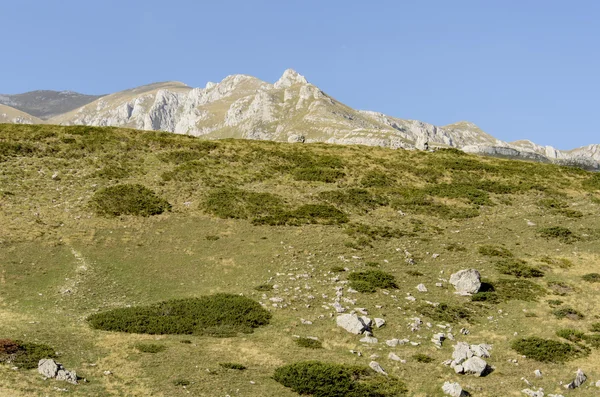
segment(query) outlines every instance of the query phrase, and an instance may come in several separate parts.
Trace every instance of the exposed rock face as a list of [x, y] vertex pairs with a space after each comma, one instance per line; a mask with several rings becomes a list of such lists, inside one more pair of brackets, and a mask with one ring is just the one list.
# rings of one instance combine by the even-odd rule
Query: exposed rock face
[[481, 275], [477, 270], [473, 269], [466, 270], [462, 270], [458, 272], [451, 275], [450, 282], [456, 289], [457, 293], [465, 295], [473, 294], [478, 292], [481, 286]]
[[74, 384], [78, 384], [77, 380], [77, 376], [75, 371], [68, 371], [60, 364], [51, 359], [41, 359], [38, 364], [38, 372], [46, 378], [52, 378], [61, 381], [65, 381]]
[[461, 386], [457, 383], [445, 382], [443, 386], [442, 387], [442, 391], [447, 395], [453, 397], [465, 397], [467, 396], [466, 392], [464, 392]]

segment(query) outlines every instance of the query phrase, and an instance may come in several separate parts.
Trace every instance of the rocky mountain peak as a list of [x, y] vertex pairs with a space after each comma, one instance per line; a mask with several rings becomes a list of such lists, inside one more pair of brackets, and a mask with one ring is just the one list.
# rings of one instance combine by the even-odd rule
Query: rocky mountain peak
[[295, 84], [307, 84], [308, 82], [306, 78], [294, 70], [292, 69], [287, 69], [283, 74], [281, 78], [273, 85], [277, 89], [290, 87]]

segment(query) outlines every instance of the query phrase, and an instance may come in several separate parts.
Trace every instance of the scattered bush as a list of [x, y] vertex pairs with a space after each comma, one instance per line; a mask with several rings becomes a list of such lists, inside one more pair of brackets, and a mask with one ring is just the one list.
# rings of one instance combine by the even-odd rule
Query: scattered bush
[[308, 361], [288, 365], [278, 368], [275, 372], [273, 378], [284, 386], [290, 388], [295, 392], [301, 395], [311, 395], [315, 397], [388, 397], [405, 395], [408, 391], [403, 382], [391, 376], [386, 377], [378, 374], [366, 367], [352, 366], [325, 363], [314, 361]]
[[462, 252], [466, 251], [466, 248], [458, 243], [450, 243], [445, 246], [445, 248], [447, 251], [456, 252]]
[[322, 347], [322, 343], [318, 340], [313, 339], [311, 338], [301, 337], [295, 339], [296, 344], [301, 347], [313, 349], [321, 349]]
[[380, 266], [380, 264], [376, 262], [371, 261], [367, 261], [366, 263], [365, 261], [365, 266], [376, 268]]
[[547, 199], [543, 199], [538, 202], [538, 206], [542, 208], [554, 210], [568, 208], [569, 204], [565, 202], [554, 198], [545, 198]]
[[424, 274], [418, 271], [414, 270], [409, 270], [405, 272], [407, 273], [406, 274], [413, 277], [420, 277], [424, 275]]
[[594, 283], [600, 282], [600, 274], [598, 273], [589, 273], [582, 276], [582, 279], [587, 282]]
[[220, 239], [220, 237], [215, 235], [207, 235], [205, 238], [206, 240], [211, 241], [216, 241]]
[[148, 343], [139, 343], [135, 345], [135, 347], [138, 351], [145, 353], [157, 353], [162, 352], [166, 350], [166, 346], [160, 344]]
[[548, 300], [547, 303], [552, 307], [554, 307], [562, 305], [564, 302], [560, 300]]
[[508, 249], [501, 247], [489, 245], [483, 245], [478, 248], [478, 251], [481, 255], [493, 257], [499, 257], [508, 258], [513, 257], [513, 255]]
[[196, 150], [187, 149], [181, 150], [175, 150], [162, 153], [157, 156], [161, 161], [169, 163], [180, 164], [185, 163], [190, 161], [199, 160], [205, 157], [212, 150], [218, 148], [218, 143], [206, 141], [201, 143], [195, 147]]
[[553, 227], [542, 228], [538, 230], [538, 234], [542, 237], [548, 239], [557, 239], [564, 243], [572, 243], [575, 241], [579, 240], [579, 237], [573, 233], [570, 229], [560, 226], [555, 226]]
[[576, 310], [570, 307], [566, 307], [564, 308], [558, 309], [552, 312], [558, 319], [562, 319], [567, 318], [571, 320], [579, 320], [584, 318], [584, 315], [579, 312]]
[[516, 300], [529, 301], [536, 301], [541, 296], [545, 294], [545, 290], [540, 286], [528, 280], [501, 279], [494, 282], [494, 287], [500, 299], [504, 301]]
[[511, 347], [520, 354], [537, 361], [551, 363], [563, 363], [569, 360], [577, 358], [580, 353], [572, 344], [534, 337], [530, 337], [513, 341]]
[[440, 303], [439, 305], [435, 306], [427, 304], [423, 304], [417, 308], [418, 312], [428, 317], [437, 322], [458, 323], [462, 321], [469, 321], [472, 315], [470, 310], [462, 306]]
[[556, 332], [556, 335], [560, 337], [568, 340], [572, 342], [579, 342], [583, 340], [585, 336], [586, 335], [582, 332], [577, 330], [571, 329], [561, 329]]
[[425, 354], [424, 354], [419, 353], [412, 356], [414, 360], [420, 363], [431, 363], [435, 360], [429, 356]]
[[340, 206], [346, 206], [362, 210], [366, 212], [388, 204], [388, 200], [383, 197], [374, 195], [365, 189], [347, 189], [343, 190], [326, 191], [318, 194], [318, 198], [332, 204]]
[[345, 272], [346, 270], [343, 266], [337, 265], [336, 266], [332, 266], [330, 270], [331, 272], [338, 273]]
[[569, 259], [563, 258], [552, 258], [548, 256], [545, 256], [540, 259], [541, 262], [554, 266], [558, 266], [558, 267], [563, 269], [567, 269], [573, 266], [573, 264]]
[[348, 277], [350, 281], [350, 287], [360, 292], [365, 292], [370, 293], [374, 292], [378, 289], [397, 289], [397, 284], [393, 275], [377, 270], [367, 270], [369, 271], [351, 273]]
[[221, 188], [210, 191], [201, 206], [206, 211], [220, 218], [245, 219], [250, 219], [265, 216], [270, 216], [282, 213], [285, 211], [283, 199], [275, 194], [267, 193], [253, 192], [231, 187]]
[[536, 268], [529, 265], [524, 261], [519, 259], [505, 259], [496, 263], [496, 268], [500, 273], [508, 275], [512, 275], [516, 277], [524, 278], [544, 277], [544, 272]]
[[500, 298], [496, 292], [477, 292], [471, 296], [471, 301], [476, 302], [485, 302], [493, 304], [499, 303], [500, 302]]
[[93, 328], [109, 331], [114, 331], [145, 334], [193, 334], [219, 336], [231, 336], [240, 332], [251, 333], [254, 328], [268, 324], [271, 317], [270, 313], [264, 309], [256, 302], [243, 296], [226, 294], [217, 294], [199, 298], [181, 299], [162, 302], [153, 305], [118, 309], [91, 315], [87, 320]]
[[596, 332], [600, 333], [600, 323], [594, 323], [590, 325], [590, 331], [592, 332]]
[[177, 379], [173, 381], [174, 386], [179, 386], [186, 387], [192, 384], [191, 383], [189, 380], [183, 379]]
[[188, 339], [186, 339], [178, 341], [183, 344], [192, 344], [192, 341]]
[[552, 281], [548, 282], [548, 288], [555, 294], [560, 296], [564, 296], [572, 292], [573, 292], [573, 288], [568, 284], [564, 282], [558, 281]]
[[108, 164], [101, 169], [95, 173], [95, 176], [108, 180], [115, 180], [127, 178], [132, 174], [130, 168], [123, 164]]
[[123, 184], [102, 189], [95, 193], [92, 199], [91, 204], [98, 215], [111, 217], [123, 215], [148, 216], [157, 215], [170, 210], [171, 206], [167, 201], [159, 197], [151, 190], [139, 184]]
[[599, 191], [600, 189], [600, 174], [594, 172], [591, 176], [582, 183], [583, 187], [591, 191]]
[[394, 185], [394, 180], [386, 172], [373, 170], [366, 173], [360, 181], [361, 185], [368, 188], [373, 187], [388, 187]]
[[234, 370], [242, 371], [247, 369], [247, 367], [241, 364], [237, 363], [225, 362], [227, 363], [219, 363], [219, 364], [222, 368]]
[[14, 366], [24, 369], [32, 369], [37, 368], [39, 360], [47, 358], [56, 358], [56, 354], [53, 348], [47, 345], [43, 344], [29, 343], [17, 340], [4, 339], [0, 339], [0, 363], [5, 362], [9, 362]]
[[261, 217], [253, 219], [253, 224], [259, 225], [282, 226], [280, 225], [298, 226], [306, 224], [316, 224], [333, 225], [347, 223], [349, 218], [345, 213], [332, 206], [323, 204], [305, 204], [292, 211], [281, 212], [271, 215]]

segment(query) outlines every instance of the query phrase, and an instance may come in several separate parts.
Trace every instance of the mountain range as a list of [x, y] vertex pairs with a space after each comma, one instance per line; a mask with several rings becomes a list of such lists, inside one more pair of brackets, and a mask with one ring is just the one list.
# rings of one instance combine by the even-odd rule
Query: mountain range
[[15, 95], [0, 95], [0, 123], [79, 125], [130, 127], [143, 130], [158, 130], [204, 137], [211, 139], [238, 138], [298, 142], [322, 142], [344, 144], [357, 144], [408, 149], [432, 147], [453, 147], [467, 152], [501, 157], [518, 158], [569, 165], [575, 165], [593, 170], [600, 170], [600, 144], [594, 144], [563, 152], [550, 146], [541, 146], [527, 140], [504, 142], [486, 133], [473, 123], [463, 121], [444, 126], [437, 126], [420, 121], [402, 119], [371, 111], [356, 110], [332, 98], [295, 71], [288, 68], [277, 82], [271, 84], [247, 75], [230, 75], [218, 83], [208, 82], [204, 88], [193, 88], [179, 82], [166, 82], [147, 85], [107, 95], [85, 95], [67, 91], [37, 91]]

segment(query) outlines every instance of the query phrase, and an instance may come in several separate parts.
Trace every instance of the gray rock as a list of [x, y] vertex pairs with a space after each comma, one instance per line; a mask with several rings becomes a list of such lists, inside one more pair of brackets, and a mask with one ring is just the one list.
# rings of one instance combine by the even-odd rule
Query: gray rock
[[446, 338], [444, 333], [433, 334], [431, 341], [436, 345], [436, 347], [440, 348], [442, 347], [442, 343]]
[[396, 347], [400, 343], [399, 339], [394, 339], [396, 338], [389, 340], [386, 341], [386, 345], [390, 347]]
[[576, 376], [574, 380], [570, 383], [565, 386], [566, 389], [574, 389], [579, 387], [587, 380], [587, 376], [585, 375], [581, 369], [577, 369]]
[[465, 269], [451, 275], [450, 279], [450, 283], [456, 288], [457, 293], [467, 295], [473, 294], [478, 292], [481, 286], [481, 275], [477, 270], [473, 269]]
[[478, 357], [471, 357], [462, 364], [465, 374], [473, 374], [477, 376], [482, 376], [485, 372], [487, 368], [487, 363], [482, 359]]
[[376, 318], [374, 319], [376, 327], [379, 328], [383, 327], [386, 323], [386, 321], [384, 319], [380, 318]]
[[543, 389], [539, 389], [538, 391], [534, 391], [530, 389], [523, 389], [521, 392], [530, 397], [544, 397], [544, 394]]
[[374, 361], [372, 361], [369, 363], [369, 367], [374, 370], [374, 371], [383, 375], [387, 375], [386, 371], [380, 366], [380, 364]]
[[62, 369], [60, 370], [59, 370], [56, 376], [56, 380], [63, 381], [65, 381], [72, 384], [77, 384], [77, 376], [75, 371], [70, 371]]
[[471, 345], [470, 348], [474, 355], [478, 357], [485, 358], [489, 358], [490, 356], [490, 352], [489, 352], [492, 348], [492, 346], [485, 344], [480, 344], [478, 345]]
[[537, 378], [541, 378], [543, 377], [542, 372], [538, 369], [537, 368], [534, 372], [534, 374], [536, 377]]
[[366, 335], [366, 336], [360, 339], [360, 342], [365, 343], [376, 344], [378, 343], [378, 339], [374, 337], [373, 337], [369, 334]]
[[396, 361], [400, 362], [405, 363], [406, 361], [402, 359], [394, 353], [392, 352], [390, 352], [388, 356], [389, 359], [393, 361]]
[[336, 317], [336, 323], [338, 326], [343, 328], [347, 331], [354, 334], [359, 335], [366, 331], [370, 330], [371, 320], [365, 317], [359, 317], [355, 314], [343, 314]]
[[420, 284], [416, 287], [419, 292], [428, 292], [428, 290], [424, 284]]
[[454, 364], [461, 364], [469, 358], [473, 357], [473, 353], [470, 348], [468, 344], [464, 342], [459, 342], [453, 346], [454, 350], [452, 357]]
[[59, 370], [59, 365], [52, 359], [41, 359], [38, 363], [38, 372], [46, 378], [55, 378]]
[[332, 305], [338, 314], [339, 313], [343, 313], [347, 310], [338, 302], [336, 302]]
[[443, 386], [442, 387], [443, 392], [447, 395], [453, 397], [465, 397], [467, 396], [466, 392], [464, 392], [461, 386], [457, 383], [445, 382]]

